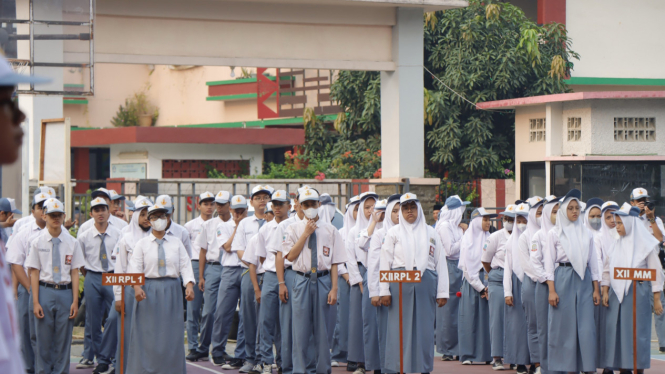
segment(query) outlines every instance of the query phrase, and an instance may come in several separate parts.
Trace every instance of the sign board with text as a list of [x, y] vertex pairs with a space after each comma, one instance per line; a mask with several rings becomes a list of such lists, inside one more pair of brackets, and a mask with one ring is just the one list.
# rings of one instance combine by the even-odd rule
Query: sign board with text
[[656, 281], [656, 269], [630, 268], [614, 268], [614, 279], [628, 280], [635, 281]]
[[380, 271], [380, 282], [389, 283], [421, 283], [421, 275], [420, 271], [416, 270], [412, 271], [400, 270], [391, 270], [389, 271]]
[[144, 274], [134, 273], [102, 273], [102, 286], [125, 286], [144, 285], [145, 281], [145, 277]]

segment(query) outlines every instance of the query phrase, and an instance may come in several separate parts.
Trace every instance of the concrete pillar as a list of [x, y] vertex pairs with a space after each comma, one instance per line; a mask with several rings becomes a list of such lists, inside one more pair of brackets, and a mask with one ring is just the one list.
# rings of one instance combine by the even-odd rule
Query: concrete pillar
[[423, 65], [424, 59], [423, 29], [424, 23], [422, 8], [398, 8], [396, 12], [397, 22], [393, 28], [392, 45], [393, 60], [397, 66], [394, 72], [381, 72], [381, 118], [382, 178], [398, 178], [403, 177], [420, 178], [424, 177], [424, 95], [423, 91], [424, 85]]
[[546, 106], [546, 157], [555, 156], [560, 156], [562, 152], [564, 128], [563, 125], [563, 116], [562, 103], [548, 103]]

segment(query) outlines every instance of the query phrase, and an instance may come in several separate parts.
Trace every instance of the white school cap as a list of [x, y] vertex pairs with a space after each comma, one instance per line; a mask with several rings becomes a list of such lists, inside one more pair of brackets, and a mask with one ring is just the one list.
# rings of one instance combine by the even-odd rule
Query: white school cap
[[125, 200], [125, 196], [119, 194], [114, 190], [108, 190], [110, 198], [112, 201], [121, 200]]
[[153, 205], [152, 201], [148, 198], [144, 196], [139, 196], [134, 202], [134, 206], [132, 210], [137, 211], [144, 208], [153, 206]]
[[234, 195], [231, 201], [230, 208], [233, 209], [242, 209], [242, 208], [246, 209], [248, 206], [247, 201], [245, 197], [241, 195]]
[[277, 190], [272, 194], [271, 199], [273, 201], [288, 202], [290, 201], [289, 196], [286, 192], [285, 190]]
[[171, 214], [173, 211], [173, 203], [171, 197], [168, 195], [161, 195], [156, 198], [155, 205], [159, 205], [165, 208], [166, 209], [168, 214]]
[[554, 202], [558, 203], [559, 201], [556, 195], [550, 195], [546, 197], [545, 198], [544, 200], [546, 201], [545, 204], [549, 204]]
[[412, 201], [419, 202], [417, 195], [412, 193], [404, 193], [400, 198], [400, 205], [407, 203]]
[[633, 206], [628, 203], [624, 203], [619, 210], [613, 211], [612, 214], [622, 216], [628, 216], [639, 217], [640, 213], [640, 209], [637, 207]]
[[104, 206], [108, 207], [108, 205], [104, 199], [100, 197], [97, 197], [91, 201], [91, 208], [93, 208], [97, 206]]
[[529, 198], [525, 201], [528, 203], [531, 208], [533, 208], [537, 207], [541, 205], [546, 201], [539, 196], [534, 196]]
[[50, 199], [48, 199], [44, 205], [44, 213], [47, 214], [55, 213], [57, 212], [64, 213], [64, 205], [58, 200], [54, 198]]
[[606, 201], [601, 207], [601, 212], [605, 213], [604, 212], [609, 209], [617, 210], [620, 209], [620, 208], [616, 202], [612, 201]]
[[[525, 217], [528, 217], [530, 208], [530, 204], [526, 203], [522, 203], [518, 205], [517, 205], [514, 210], [514, 214], [515, 218], [518, 215]], [[542, 200], [538, 203], [542, 203]]]
[[514, 218], [515, 217], [515, 213], [516, 205], [511, 204], [509, 205], [508, 205], [504, 211], [499, 213], [499, 215], [505, 215], [505, 216]]
[[381, 200], [379, 200], [375, 205], [374, 209], [377, 210], [381, 210], [385, 211], [387, 207], [387, 200], [385, 199]]
[[0, 198], [0, 212], [9, 212], [15, 214], [21, 214], [23, 213], [19, 210], [18, 210], [15, 203], [15, 199], [9, 198]]
[[272, 212], [273, 212], [272, 208], [272, 204], [273, 203], [269, 202], [266, 204], [265, 213]]
[[271, 186], [267, 185], [260, 185], [253, 188], [250, 197], [251, 198], [255, 195], [259, 193], [265, 193], [269, 195], [269, 196], [273, 193], [274, 189]]
[[214, 201], [215, 197], [211, 192], [207, 191], [205, 191], [199, 195], [199, 203], [206, 201]]
[[152, 215], [153, 213], [160, 212], [166, 212], [168, 215], [168, 208], [158, 203], [155, 203], [155, 204], [149, 207], [148, 210], [148, 216]]
[[108, 189], [104, 188], [99, 188], [91, 193], [91, 196], [93, 199], [99, 196], [105, 197], [110, 199], [111, 197], [111, 195]]
[[221, 204], [225, 204], [229, 202], [230, 198], [230, 193], [227, 191], [222, 191], [224, 190], [220, 191], [219, 191], [215, 197], [215, 202]]
[[487, 212], [485, 208], [481, 207], [477, 208], [472, 212], [470, 219], [472, 220], [476, 218], [477, 217], [482, 217], [487, 216], [491, 218], [493, 218], [497, 216], [497, 214], [494, 214]]
[[647, 190], [643, 188], [635, 188], [631, 193], [630, 199], [632, 200], [636, 200], [642, 198], [648, 198], [650, 197], [648, 194]]
[[307, 201], [319, 201], [320, 199], [319, 193], [314, 189], [309, 188], [305, 190], [300, 194], [299, 200], [301, 203]]

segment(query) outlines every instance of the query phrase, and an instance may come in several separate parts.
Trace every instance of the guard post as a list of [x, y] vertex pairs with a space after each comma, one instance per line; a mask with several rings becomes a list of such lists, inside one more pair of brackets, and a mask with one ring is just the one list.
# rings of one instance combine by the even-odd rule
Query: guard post
[[390, 270], [388, 271], [380, 271], [380, 282], [385, 283], [399, 283], [399, 328], [400, 350], [400, 374], [404, 374], [403, 363], [403, 330], [402, 297], [402, 283], [421, 283], [421, 273], [417, 270]]
[[102, 286], [122, 286], [121, 297], [121, 326], [120, 349], [120, 357], [119, 374], [123, 374], [124, 362], [124, 354], [125, 310], [125, 291], [124, 287], [127, 286], [144, 285], [145, 281], [145, 276], [141, 273], [102, 273]]
[[614, 268], [614, 279], [627, 280], [632, 281], [633, 295], [633, 306], [632, 310], [633, 316], [633, 353], [634, 369], [633, 373], [637, 373], [637, 337], [636, 314], [636, 281], [656, 281], [656, 269], [630, 268]]

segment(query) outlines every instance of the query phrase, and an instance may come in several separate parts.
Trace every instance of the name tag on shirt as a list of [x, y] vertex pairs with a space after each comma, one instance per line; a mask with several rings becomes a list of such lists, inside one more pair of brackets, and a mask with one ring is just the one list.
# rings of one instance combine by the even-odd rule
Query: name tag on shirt
[[71, 265], [72, 259], [72, 255], [66, 255], [65, 258], [65, 264], [67, 265]]
[[50, 248], [40, 248], [39, 251], [42, 252], [50, 252]]
[[331, 256], [330, 255], [330, 248], [326, 246], [323, 246], [323, 255], [327, 257]]

